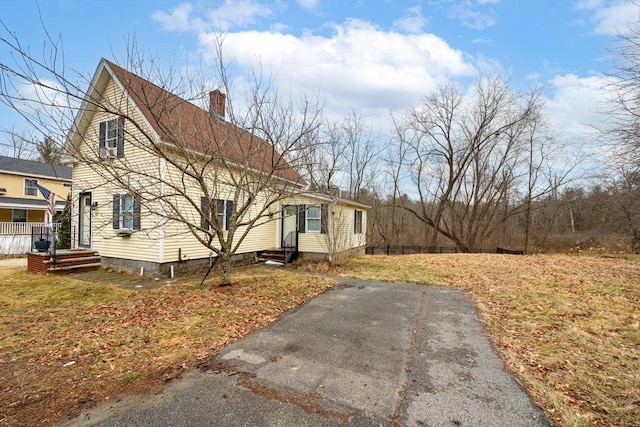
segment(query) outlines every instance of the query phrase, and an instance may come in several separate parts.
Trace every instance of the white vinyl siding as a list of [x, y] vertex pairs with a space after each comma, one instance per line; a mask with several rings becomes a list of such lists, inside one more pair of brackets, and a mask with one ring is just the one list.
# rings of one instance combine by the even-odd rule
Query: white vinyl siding
[[[83, 156], [95, 156], [97, 163], [90, 165], [82, 163], [74, 164], [73, 173], [73, 195], [72, 200], [73, 208], [72, 225], [78, 230], [78, 209], [79, 195], [85, 191], [92, 191], [92, 203], [96, 206], [91, 209], [91, 247], [105, 257], [155, 262], [159, 262], [159, 250], [161, 246], [159, 236], [159, 226], [161, 218], [148, 212], [143, 212], [140, 219], [142, 232], [136, 233], [127, 238], [117, 237], [118, 230], [113, 229], [113, 194], [121, 194], [125, 190], [106, 174], [102, 176], [94, 170], [99, 166], [97, 149], [99, 145], [101, 123], [114, 119], [114, 115], [99, 111], [94, 114], [82, 141]], [[159, 158], [150, 155], [140, 145], [145, 144], [145, 136], [129, 121], [124, 122], [124, 132], [131, 143], [127, 144], [126, 156], [116, 161], [124, 163], [124, 167], [151, 175], [159, 175]], [[143, 123], [142, 119], [132, 107], [115, 82], [110, 80], [103, 91], [109, 105], [126, 113], [137, 123]], [[151, 179], [140, 176], [136, 178], [136, 185], [149, 191], [159, 192], [159, 185]], [[77, 238], [72, 244], [78, 245]], [[147, 129], [148, 135], [152, 131]], [[105, 167], [110, 165], [106, 162]], [[155, 207], [156, 212], [160, 209]]]

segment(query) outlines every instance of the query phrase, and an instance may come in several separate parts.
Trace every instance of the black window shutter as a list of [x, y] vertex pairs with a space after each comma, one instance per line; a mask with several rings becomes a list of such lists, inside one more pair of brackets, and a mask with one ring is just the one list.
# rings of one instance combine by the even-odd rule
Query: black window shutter
[[357, 222], [358, 220], [358, 211], [356, 210], [354, 210], [354, 223], [353, 221], [354, 227], [354, 234], [357, 234], [358, 232]]
[[120, 199], [121, 195], [115, 194], [113, 196], [113, 219], [112, 221], [113, 225], [113, 229], [119, 229], [120, 219]]
[[326, 204], [321, 204], [321, 233], [326, 235], [327, 231], [327, 224], [328, 208], [327, 210], [328, 205]]
[[206, 197], [202, 196], [201, 199], [201, 212], [202, 210], [201, 219], [201, 228], [205, 230], [207, 230], [210, 228], [210, 224], [209, 219], [211, 214], [210, 210], [210, 206], [207, 202], [207, 201]]
[[140, 230], [141, 228], [141, 215], [140, 202], [138, 198], [134, 198], [133, 205], [133, 229]]
[[298, 208], [298, 231], [302, 233], [306, 232], [306, 226], [305, 228], [306, 220], [306, 206], [304, 205], [299, 205]]
[[226, 213], [225, 211], [226, 217], [225, 226], [225, 230], [229, 230], [230, 222], [231, 222], [231, 218], [233, 214], [234, 206], [234, 202], [231, 200], [227, 200], [226, 203]]
[[124, 157], [124, 117], [120, 116], [119, 118], [118, 116], [118, 123], [117, 144], [117, 157], [119, 158]]
[[99, 150], [105, 148], [106, 132], [106, 122], [101, 122], [99, 125]]

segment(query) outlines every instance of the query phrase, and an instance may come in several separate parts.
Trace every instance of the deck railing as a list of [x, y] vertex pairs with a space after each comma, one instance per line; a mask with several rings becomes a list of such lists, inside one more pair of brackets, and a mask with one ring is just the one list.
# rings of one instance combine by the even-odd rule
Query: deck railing
[[[22, 223], [10, 222], [0, 222], [0, 235], [32, 235], [32, 227], [43, 227], [51, 224], [39, 222], [26, 222]], [[54, 223], [55, 228], [59, 226], [59, 223]]]

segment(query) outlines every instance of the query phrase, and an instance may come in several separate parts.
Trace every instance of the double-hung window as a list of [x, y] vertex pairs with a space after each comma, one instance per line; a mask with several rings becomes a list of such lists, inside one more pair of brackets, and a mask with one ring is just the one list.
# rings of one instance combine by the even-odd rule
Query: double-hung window
[[322, 216], [321, 211], [322, 211], [320, 206], [308, 206], [306, 216], [306, 232], [317, 233], [321, 233], [321, 220]]
[[233, 212], [233, 201], [229, 200], [218, 199], [216, 202], [216, 214], [223, 230], [229, 230], [231, 220], [231, 216]]
[[[201, 197], [201, 208], [202, 212], [201, 221], [201, 227], [206, 230], [210, 229], [212, 224], [219, 223], [221, 230], [229, 230], [234, 208], [234, 204], [233, 200], [219, 199], [214, 199], [211, 204], [207, 203], [207, 199], [205, 197]], [[216, 215], [217, 222], [210, 221], [212, 215]]]
[[131, 230], [135, 229], [140, 230], [140, 206], [138, 200], [131, 194], [117, 194], [113, 196], [113, 229], [127, 229]]
[[100, 152], [106, 151], [111, 157], [123, 157], [124, 153], [124, 117], [117, 117], [112, 119], [101, 122], [99, 132], [99, 144]]
[[362, 232], [362, 211], [360, 210], [354, 210], [354, 234], [361, 234]]
[[117, 156], [118, 134], [118, 119], [113, 119], [106, 122], [105, 146], [112, 156]]
[[326, 233], [327, 219], [327, 204], [321, 204], [319, 205], [298, 205], [298, 226], [297, 228], [300, 233]]
[[34, 185], [38, 183], [38, 179], [31, 179], [25, 178], [24, 181], [24, 195], [27, 196], [37, 196], [38, 194], [38, 190], [36, 186]]

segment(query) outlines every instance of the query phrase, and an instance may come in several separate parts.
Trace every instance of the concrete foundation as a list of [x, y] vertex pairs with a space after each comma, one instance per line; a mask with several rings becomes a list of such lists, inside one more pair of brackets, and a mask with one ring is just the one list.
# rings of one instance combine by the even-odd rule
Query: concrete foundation
[[[109, 257], [103, 256], [102, 261], [103, 268], [111, 269], [115, 271], [133, 273], [139, 274], [142, 267], [145, 275], [160, 277], [170, 277], [172, 265], [175, 276], [192, 274], [206, 271], [217, 257], [193, 259], [163, 263], [158, 263], [143, 261]], [[248, 252], [250, 253], [236, 254], [231, 257], [231, 261], [233, 265], [245, 265], [255, 263], [257, 257], [255, 252]]]

